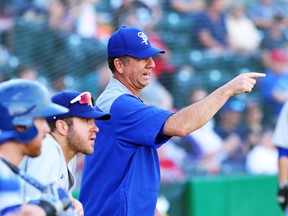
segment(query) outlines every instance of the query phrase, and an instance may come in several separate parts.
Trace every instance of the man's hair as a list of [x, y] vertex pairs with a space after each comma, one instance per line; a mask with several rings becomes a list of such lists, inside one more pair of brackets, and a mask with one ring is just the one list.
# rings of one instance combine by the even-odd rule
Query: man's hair
[[[66, 122], [69, 127], [73, 125], [73, 118], [75, 117], [71, 116], [73, 117], [69, 117], [61, 119], [62, 120]], [[53, 122], [49, 122], [49, 124], [51, 132], [54, 132], [56, 129], [56, 121], [51, 121]]]
[[110, 69], [112, 72], [113, 73], [115, 73], [116, 69], [114, 64], [114, 60], [117, 58], [122, 61], [123, 64], [126, 65], [128, 61], [128, 60], [127, 56], [122, 56], [120, 57], [108, 57], [108, 65]]

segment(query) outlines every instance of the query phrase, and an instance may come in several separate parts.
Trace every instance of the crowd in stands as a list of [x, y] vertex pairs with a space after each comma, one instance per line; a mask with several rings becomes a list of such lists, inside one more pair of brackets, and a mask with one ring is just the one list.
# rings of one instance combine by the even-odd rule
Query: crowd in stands
[[115, 29], [124, 24], [135, 26], [145, 30], [153, 45], [167, 51], [165, 55], [155, 56], [156, 67], [149, 86], [143, 90], [142, 99], [149, 104], [172, 110], [177, 110], [188, 104], [196, 103], [221, 84], [232, 78], [236, 74], [249, 71], [265, 72], [268, 77], [258, 82], [251, 94], [244, 94], [228, 102], [217, 114], [214, 119], [201, 128], [182, 139], [174, 138], [159, 151], [163, 182], [182, 180], [186, 175], [203, 175], [230, 174], [234, 172], [247, 172], [255, 174], [277, 174], [277, 152], [272, 143], [271, 139], [276, 119], [283, 104], [288, 98], [288, 2], [283, 0], [256, 0], [252, 1], [210, 0], [96, 0], [2, 0], [0, 6], [0, 81], [18, 77], [29, 79], [37, 79], [45, 83], [52, 92], [68, 89], [92, 92], [96, 98], [106, 85], [111, 74], [107, 64], [106, 43], [110, 35]]

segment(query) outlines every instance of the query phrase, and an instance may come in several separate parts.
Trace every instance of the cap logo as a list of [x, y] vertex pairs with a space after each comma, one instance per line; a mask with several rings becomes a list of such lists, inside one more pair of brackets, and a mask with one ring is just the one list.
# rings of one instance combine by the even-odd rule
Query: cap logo
[[12, 113], [14, 116], [16, 118], [20, 117], [25, 116], [31, 112], [36, 106], [37, 105], [34, 105], [30, 107], [26, 107], [28, 108], [24, 111], [22, 111], [23, 109], [21, 111], [21, 107], [19, 110], [14, 110], [14, 112]]
[[144, 32], [138, 32], [138, 36], [142, 39], [142, 43], [146, 43], [144, 44], [148, 45], [148, 38]]

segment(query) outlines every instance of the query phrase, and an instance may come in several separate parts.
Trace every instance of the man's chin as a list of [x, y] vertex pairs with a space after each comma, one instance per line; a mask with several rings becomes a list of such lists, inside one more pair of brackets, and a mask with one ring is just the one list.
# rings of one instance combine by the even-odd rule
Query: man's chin
[[28, 156], [33, 158], [36, 157], [40, 156], [41, 152], [40, 150], [38, 151], [36, 151], [30, 152]]

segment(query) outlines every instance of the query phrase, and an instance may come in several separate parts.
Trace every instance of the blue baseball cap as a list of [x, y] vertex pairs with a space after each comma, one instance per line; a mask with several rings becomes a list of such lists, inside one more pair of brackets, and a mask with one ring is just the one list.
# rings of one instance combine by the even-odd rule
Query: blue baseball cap
[[148, 58], [153, 56], [159, 53], [165, 53], [165, 51], [151, 46], [151, 44], [146, 34], [145, 34], [143, 30], [130, 26], [129, 26], [124, 25], [111, 35], [108, 41], [108, 56], [111, 57], [119, 57], [127, 55], [136, 58]]
[[232, 112], [236, 112], [240, 113], [244, 111], [245, 109], [245, 103], [242, 102], [242, 101], [234, 99], [231, 99], [227, 101], [221, 109], [221, 113]]
[[94, 108], [93, 99], [91, 96], [90, 92], [85, 92], [81, 93], [77, 91], [61, 91], [57, 93], [51, 98], [51, 99], [53, 103], [60, 105], [69, 109], [69, 112], [59, 115], [57, 115], [47, 118], [47, 122], [50, 122], [69, 117], [91, 118], [97, 119], [100, 120], [107, 120], [111, 117], [109, 113], [107, 113], [100, 111], [95, 107]]
[[[27, 143], [34, 139], [37, 135], [38, 131], [33, 121], [38, 118], [46, 118], [50, 116], [59, 115], [70, 111], [66, 108], [57, 104], [52, 103], [48, 90], [45, 86], [41, 85], [38, 81], [34, 81], [21, 79], [11, 79], [0, 84], [0, 142], [1, 144], [7, 141], [11, 140], [22, 143]], [[21, 126], [25, 127], [25, 130], [17, 130], [15, 126]]]

